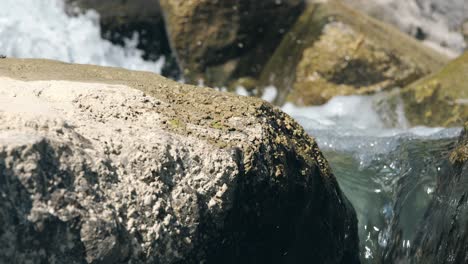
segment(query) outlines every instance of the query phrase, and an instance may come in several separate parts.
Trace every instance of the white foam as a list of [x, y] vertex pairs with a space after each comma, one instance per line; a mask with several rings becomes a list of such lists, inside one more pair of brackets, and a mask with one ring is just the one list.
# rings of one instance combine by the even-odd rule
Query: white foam
[[241, 86], [237, 86], [235, 92], [237, 94], [243, 96], [249, 96], [249, 92], [243, 87]]
[[160, 73], [164, 59], [154, 62], [149, 62], [142, 59], [142, 51], [136, 49], [137, 41], [136, 37], [126, 42], [126, 47], [121, 47], [101, 38], [98, 13], [90, 11], [72, 18], [67, 16], [64, 10], [65, 6], [63, 0], [0, 0], [0, 53], [9, 57], [30, 58], [43, 58], [60, 60], [67, 62], [121, 67], [134, 70], [142, 70]]
[[276, 87], [272, 86], [267, 86], [264, 90], [262, 97], [262, 99], [269, 102], [273, 102], [275, 98], [276, 98], [278, 93]]
[[330, 129], [336, 127], [347, 128], [351, 130], [382, 129], [384, 125], [379, 116], [373, 107], [373, 97], [367, 96], [338, 96], [333, 98], [325, 104], [320, 106], [300, 107], [295, 106], [289, 103], [285, 104], [282, 109], [290, 115], [298, 119], [301, 124], [307, 129]]

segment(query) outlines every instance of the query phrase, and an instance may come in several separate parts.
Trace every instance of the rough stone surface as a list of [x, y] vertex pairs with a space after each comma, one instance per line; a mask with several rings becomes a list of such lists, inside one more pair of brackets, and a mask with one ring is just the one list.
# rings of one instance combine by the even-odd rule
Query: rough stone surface
[[439, 54], [406, 35], [391, 27], [346, 6], [338, 1], [331, 0], [327, 1], [314, 1], [301, 16], [285, 37], [262, 72], [260, 83], [264, 85], [274, 84], [280, 91], [279, 96], [276, 101], [279, 105], [287, 101], [300, 105], [322, 104], [335, 95], [364, 94], [391, 88], [404, 86], [442, 67], [447, 60], [444, 55]]
[[296, 122], [276, 108], [263, 101], [176, 83], [154, 74], [93, 66], [68, 64], [43, 60], [1, 59], [0, 67], [0, 262], [39, 263], [302, 263], [358, 263], [357, 223], [354, 210], [339, 188], [335, 178], [315, 142]]
[[171, 45], [176, 55], [185, 77], [188, 82], [197, 83], [202, 79], [205, 84], [216, 85], [227, 85], [230, 79], [236, 77], [253, 76], [257, 75], [285, 33], [294, 22], [302, 10], [304, 4], [304, 0], [265, 0], [261, 1], [237, 0], [202, 1], [186, 0], [160, 0], [161, 6], [165, 17], [166, 25]]
[[468, 118], [468, 52], [465, 52], [463, 55], [451, 62], [438, 72], [414, 83], [410, 85], [401, 91], [401, 97], [405, 106], [405, 114], [409, 121], [413, 125], [440, 126], [462, 126]]

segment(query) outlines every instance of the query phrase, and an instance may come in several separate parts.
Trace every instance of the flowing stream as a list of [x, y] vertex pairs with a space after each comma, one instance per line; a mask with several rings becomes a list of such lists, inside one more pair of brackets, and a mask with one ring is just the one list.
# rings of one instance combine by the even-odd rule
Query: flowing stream
[[437, 128], [419, 127], [407, 128], [403, 112], [394, 114], [400, 115], [400, 123], [396, 127], [388, 128], [379, 118], [376, 111], [376, 106], [382, 94], [374, 96], [359, 96], [335, 97], [323, 106], [302, 108], [287, 105], [282, 109], [294, 117], [310, 134], [314, 136], [329, 162], [343, 190], [355, 208], [358, 217], [361, 248], [361, 257], [364, 263], [380, 263], [381, 257], [393, 242], [392, 237], [401, 229], [403, 240], [402, 246], [406, 251], [410, 248], [416, 231], [435, 189], [437, 176], [444, 173], [449, 167], [448, 160], [448, 153], [453, 147], [461, 131], [461, 128]]
[[[378, 263], [381, 255], [392, 242], [392, 236], [397, 229], [401, 230], [404, 238], [401, 247], [410, 248], [415, 231], [433, 193], [437, 175], [447, 169], [447, 152], [457, 139], [461, 129], [414, 127], [408, 127], [402, 110], [393, 114], [398, 117], [398, 123], [388, 128], [379, 116], [376, 107], [376, 101], [385, 94], [372, 96], [358, 96], [336, 97], [323, 106], [300, 108], [290, 105], [284, 105], [283, 110], [295, 118], [309, 133], [315, 137], [326, 156], [343, 190], [354, 206], [358, 215], [361, 246], [361, 256], [364, 263]], [[63, 2], [56, 0], [2, 0], [0, 4], [0, 53], [9, 57], [32, 58], [48, 58], [77, 63], [85, 63], [152, 71], [160, 74], [163, 61], [149, 62], [141, 59], [142, 51], [136, 49], [135, 40], [128, 40], [125, 47], [116, 46], [101, 38], [97, 13], [90, 11], [82, 15], [71, 17], [65, 14]], [[271, 86], [263, 98], [271, 101], [277, 91]], [[239, 89], [240, 95], [244, 91]]]

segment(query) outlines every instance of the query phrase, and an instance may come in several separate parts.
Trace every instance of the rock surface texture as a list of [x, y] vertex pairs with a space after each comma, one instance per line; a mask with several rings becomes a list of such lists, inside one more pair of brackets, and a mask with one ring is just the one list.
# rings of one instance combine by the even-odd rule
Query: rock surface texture
[[354, 210], [339, 188], [335, 178], [315, 142], [295, 121], [269, 104], [259, 100], [176, 83], [154, 74], [93, 66], [68, 64], [42, 60], [1, 59], [0, 67], [0, 263], [305, 263], [358, 263], [357, 223]]
[[165, 17], [166, 26], [172, 48], [176, 55], [180, 66], [187, 81], [194, 83], [203, 80], [205, 84], [225, 85], [233, 76], [240, 77], [253, 76], [259, 73], [263, 65], [274, 50], [281, 39], [303, 10], [304, 0], [265, 0], [261, 1], [237, 0], [200, 1], [188, 0], [159, 0]]
[[326, 1], [313, 1], [303, 13], [292, 28], [286, 35], [262, 72], [260, 83], [264, 85], [274, 84], [280, 91], [276, 103], [281, 104], [288, 101], [298, 105], [308, 105], [323, 104], [335, 95], [365, 94], [396, 87], [402, 87], [440, 68], [447, 62], [447, 58], [430, 49], [408, 36], [391, 27], [348, 7], [339, 1], [330, 0]]

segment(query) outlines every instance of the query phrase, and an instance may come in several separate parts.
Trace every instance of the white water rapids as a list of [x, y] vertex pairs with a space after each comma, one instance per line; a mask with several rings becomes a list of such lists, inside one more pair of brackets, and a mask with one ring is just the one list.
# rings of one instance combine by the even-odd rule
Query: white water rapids
[[127, 41], [126, 47], [117, 46], [108, 41], [101, 38], [98, 13], [90, 11], [72, 18], [64, 12], [64, 2], [59, 0], [0, 0], [0, 54], [10, 57], [27, 58], [41, 58], [54, 59], [72, 63], [91, 64], [121, 67], [134, 70], [142, 70], [160, 73], [164, 61], [150, 62], [144, 61], [141, 57], [143, 52], [136, 48], [136, 38]]
[[[391, 232], [389, 224], [390, 220], [397, 215], [401, 220], [403, 230], [406, 230], [404, 247], [411, 247], [412, 231], [417, 223], [413, 220], [421, 216], [433, 191], [437, 174], [444, 168], [444, 152], [453, 143], [460, 130], [456, 129], [418, 127], [408, 127], [403, 110], [397, 110], [398, 122], [394, 127], [388, 127], [381, 119], [375, 108], [375, 102], [381, 94], [374, 96], [359, 96], [337, 97], [322, 106], [302, 108], [287, 104], [282, 109], [293, 116], [309, 133], [315, 137], [328, 159], [344, 191], [354, 205], [358, 215], [361, 241], [362, 257], [370, 262], [387, 246]], [[151, 62], [142, 60], [142, 51], [136, 49], [136, 40], [128, 40], [125, 47], [117, 46], [101, 38], [98, 13], [92, 11], [73, 17], [66, 15], [63, 2], [59, 0], [0, 0], [0, 53], [9, 57], [30, 58], [48, 58], [69, 62], [121, 67], [136, 70], [143, 70], [160, 73], [163, 61]], [[447, 31], [447, 38], [452, 46], [459, 50], [461, 44], [453, 43], [460, 38], [453, 35], [453, 31]], [[444, 24], [437, 22], [435, 38], [442, 39]], [[277, 92], [271, 86], [263, 99], [272, 100]], [[405, 18], [420, 23], [426, 23], [416, 17]], [[407, 15], [413, 14], [412, 8]]]

